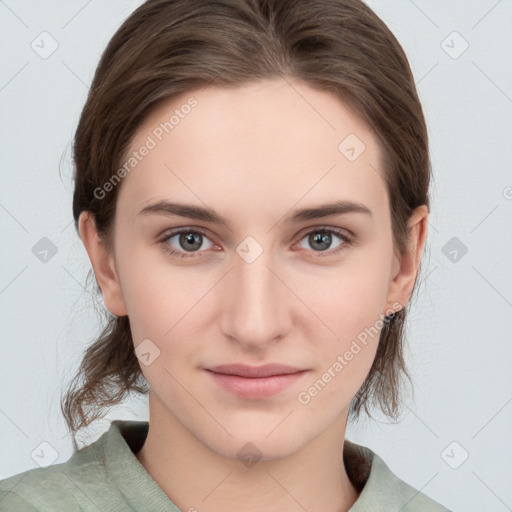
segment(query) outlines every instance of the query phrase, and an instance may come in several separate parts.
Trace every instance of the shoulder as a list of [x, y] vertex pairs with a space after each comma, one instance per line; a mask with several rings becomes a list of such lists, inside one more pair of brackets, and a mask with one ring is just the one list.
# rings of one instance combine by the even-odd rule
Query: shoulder
[[136, 454], [144, 443], [148, 430], [148, 422], [115, 420], [107, 431], [96, 441], [87, 447], [75, 452], [67, 462], [39, 469], [33, 469], [4, 480], [0, 482], [0, 510], [4, 512], [55, 512], [59, 511], [80, 512], [151, 510], [157, 512], [179, 511], [138, 461]]
[[66, 510], [71, 512], [93, 509], [95, 497], [108, 486], [108, 477], [103, 458], [103, 447], [108, 433], [104, 433], [100, 439], [90, 445], [75, 452], [67, 462], [43, 468], [32, 469], [0, 481], [0, 510], [7, 512], [24, 512]]
[[[394, 474], [380, 457], [368, 448], [346, 441], [345, 446], [345, 464], [349, 464], [346, 471], [355, 475], [361, 491], [359, 498], [349, 512], [365, 512], [369, 510], [373, 512], [389, 512], [393, 511], [408, 512], [450, 512], [448, 509], [399, 478]], [[351, 464], [350, 460], [355, 461]]]

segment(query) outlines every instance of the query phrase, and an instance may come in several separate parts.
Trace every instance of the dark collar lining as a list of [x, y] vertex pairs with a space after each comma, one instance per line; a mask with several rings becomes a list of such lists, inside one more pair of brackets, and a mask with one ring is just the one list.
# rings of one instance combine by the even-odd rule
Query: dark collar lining
[[149, 422], [133, 421], [119, 421], [119, 420], [112, 423], [116, 423], [120, 432], [133, 454], [136, 454], [142, 447], [147, 437], [149, 426]]
[[367, 448], [356, 444], [345, 439], [344, 445], [343, 460], [348, 477], [356, 489], [361, 492], [365, 486], [369, 478], [372, 467], [374, 453]]

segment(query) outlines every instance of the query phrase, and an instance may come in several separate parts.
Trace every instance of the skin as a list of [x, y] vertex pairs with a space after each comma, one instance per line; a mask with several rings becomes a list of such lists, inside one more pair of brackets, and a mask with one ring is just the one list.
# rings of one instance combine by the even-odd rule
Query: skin
[[[359, 495], [347, 476], [342, 457], [349, 404], [367, 375], [377, 350], [377, 335], [307, 404], [301, 404], [296, 397], [320, 378], [365, 328], [375, 325], [396, 304], [405, 305], [410, 298], [426, 237], [428, 211], [426, 205], [416, 209], [410, 219], [410, 247], [400, 255], [393, 248], [389, 200], [382, 175], [381, 150], [375, 134], [336, 97], [303, 83], [274, 79], [232, 89], [209, 86], [163, 104], [140, 126], [129, 151], [138, 149], [155, 128], [193, 95], [199, 104], [123, 179], [117, 203], [112, 247], [101, 243], [90, 214], [83, 212], [78, 225], [107, 307], [114, 315], [129, 315], [135, 347], [148, 338], [161, 353], [149, 366], [140, 366], [151, 388], [148, 438], [136, 457], [167, 495], [183, 510], [220, 511], [346, 511]], [[284, 363], [308, 370], [293, 386], [272, 397], [254, 400], [239, 398], [217, 386], [203, 367], [237, 362], [257, 366], [270, 362]], [[179, 216], [139, 215], [141, 209], [162, 199], [211, 208], [228, 220], [230, 227]], [[354, 212], [294, 223], [284, 219], [296, 209], [315, 206], [337, 200], [357, 201], [370, 208], [372, 215]], [[198, 252], [180, 244], [180, 236], [164, 239], [172, 229], [185, 227], [205, 232]], [[353, 244], [334, 236], [324, 251], [310, 238], [324, 227], [339, 228], [345, 234], [353, 233]], [[338, 149], [341, 140], [354, 133], [367, 147], [355, 161], [349, 161]], [[250, 235], [264, 250], [256, 260], [248, 264], [235, 250]], [[262, 458], [250, 468], [242, 464], [236, 454], [248, 441], [257, 447]], [[192, 257], [182, 259], [163, 251], [165, 244]]]

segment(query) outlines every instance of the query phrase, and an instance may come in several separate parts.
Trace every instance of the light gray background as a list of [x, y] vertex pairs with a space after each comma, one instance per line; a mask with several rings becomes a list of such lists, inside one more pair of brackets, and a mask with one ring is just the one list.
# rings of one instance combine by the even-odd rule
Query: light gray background
[[[410, 318], [408, 359], [415, 386], [415, 396], [406, 397], [405, 411], [399, 423], [391, 425], [382, 418], [350, 426], [346, 436], [375, 450], [398, 476], [455, 511], [512, 511], [512, 377], [511, 366], [512, 268], [512, 0], [477, 0], [373, 0], [368, 2], [396, 35], [410, 59], [429, 127], [434, 178], [432, 213], [419, 294]], [[2, 185], [0, 191], [1, 258], [0, 285], [2, 392], [0, 398], [0, 479], [37, 466], [35, 450], [58, 463], [66, 461], [73, 451], [59, 408], [60, 393], [75, 371], [85, 348], [100, 329], [91, 297], [83, 288], [90, 263], [73, 226], [71, 208], [72, 194], [70, 144], [100, 53], [123, 19], [142, 2], [121, 0], [59, 1], [0, 0], [0, 132]], [[108, 418], [148, 419], [146, 403], [132, 399], [110, 413]], [[32, 250], [44, 236], [57, 247], [57, 253], [50, 257]], [[107, 428], [106, 422], [98, 422], [84, 441], [88, 443]], [[47, 57], [52, 45], [54, 39], [59, 47]]]

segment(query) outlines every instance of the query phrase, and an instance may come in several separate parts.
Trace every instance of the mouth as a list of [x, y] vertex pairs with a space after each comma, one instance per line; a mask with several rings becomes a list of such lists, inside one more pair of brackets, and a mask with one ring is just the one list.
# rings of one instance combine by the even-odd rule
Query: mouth
[[260, 366], [252, 366], [241, 364], [218, 365], [207, 369], [209, 371], [219, 374], [244, 377], [247, 378], [262, 378], [283, 375], [288, 375], [297, 373], [305, 370], [303, 369], [287, 365], [273, 363]]
[[259, 399], [275, 395], [283, 391], [293, 385], [306, 374], [309, 370], [278, 364], [269, 364], [257, 367], [237, 364], [232, 365], [222, 365], [209, 368], [205, 368], [206, 371], [217, 385], [229, 392], [243, 398]]

